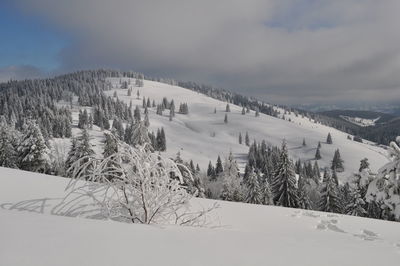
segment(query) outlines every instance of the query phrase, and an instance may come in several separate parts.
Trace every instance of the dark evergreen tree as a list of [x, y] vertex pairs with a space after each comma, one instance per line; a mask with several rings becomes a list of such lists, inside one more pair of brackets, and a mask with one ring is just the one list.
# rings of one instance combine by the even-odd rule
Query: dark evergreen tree
[[215, 172], [217, 176], [218, 175], [223, 172], [223, 168], [222, 163], [220, 156], [218, 156], [215, 168]]
[[228, 122], [228, 118], [227, 114], [225, 114], [224, 121], [225, 124], [229, 123]]
[[331, 169], [336, 171], [341, 172], [344, 170], [343, 161], [340, 154], [339, 149], [337, 149], [334, 154], [334, 156], [331, 165]]
[[207, 175], [210, 179], [211, 180], [215, 180], [216, 175], [215, 170], [215, 169], [212, 164], [210, 160], [209, 162], [207, 171]]
[[249, 136], [247, 131], [245, 137], [245, 142], [246, 146], [250, 146], [250, 141]]
[[294, 170], [292, 162], [290, 161], [287, 149], [286, 143], [284, 140], [282, 144], [280, 159], [279, 160], [278, 166], [275, 172], [272, 184], [272, 193], [274, 197], [274, 201], [275, 205], [287, 207], [291, 207], [296, 208], [299, 204], [298, 194], [296, 186], [296, 179]]
[[[85, 164], [94, 158], [95, 153], [92, 148], [90, 140], [89, 134], [85, 128], [80, 135], [72, 140], [72, 146], [67, 158], [66, 163], [66, 168], [67, 166], [69, 176], [73, 176], [74, 172], [71, 166], [75, 165], [79, 170], [80, 166]], [[82, 175], [88, 175], [93, 168], [89, 167], [84, 169]]]
[[327, 169], [325, 169], [324, 177], [320, 192], [321, 196], [318, 204], [320, 212], [321, 211], [338, 213], [342, 213], [343, 208], [342, 205], [338, 190], [338, 187], [335, 181], [329, 173]]
[[365, 169], [368, 169], [369, 167], [369, 165], [368, 158], [365, 158], [361, 160], [360, 163], [359, 172], [361, 172]]
[[239, 135], [239, 144], [242, 144], [242, 136], [240, 132]]
[[0, 166], [5, 167], [12, 168], [16, 168], [17, 166], [17, 155], [15, 147], [13, 144], [13, 140], [12, 131], [3, 121], [0, 125]]
[[330, 133], [328, 133], [326, 143], [328, 144], [332, 144], [333, 142], [332, 141], [332, 137]]
[[320, 148], [317, 148], [315, 155], [315, 159], [318, 160], [320, 160], [322, 158], [320, 152]]

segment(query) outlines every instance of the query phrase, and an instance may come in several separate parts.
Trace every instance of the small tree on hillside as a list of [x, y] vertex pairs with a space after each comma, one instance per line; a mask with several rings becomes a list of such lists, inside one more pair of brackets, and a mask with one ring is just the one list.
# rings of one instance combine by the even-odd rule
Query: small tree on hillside
[[328, 144], [332, 144], [333, 143], [331, 134], [329, 133], [328, 132], [326, 143]]

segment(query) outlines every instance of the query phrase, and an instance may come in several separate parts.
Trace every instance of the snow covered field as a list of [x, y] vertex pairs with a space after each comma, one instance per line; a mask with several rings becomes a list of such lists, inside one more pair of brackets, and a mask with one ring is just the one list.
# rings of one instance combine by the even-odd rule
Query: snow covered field
[[[64, 189], [68, 179], [3, 168], [0, 169], [0, 265], [39, 265], [43, 266], [66, 265], [169, 265], [174, 266], [185, 265], [305, 265], [309, 266], [334, 265], [398, 265], [400, 258], [400, 224], [391, 222], [326, 213], [268, 206], [259, 206], [239, 203], [219, 202], [220, 208], [214, 211], [210, 220], [215, 228], [196, 228], [172, 226], [151, 226], [53, 215], [54, 208], [65, 195]], [[210, 205], [215, 201], [200, 199], [196, 199], [192, 203], [193, 207]]]
[[[286, 120], [276, 118], [262, 114], [256, 118], [253, 111], [242, 116], [242, 107], [230, 104], [231, 111], [228, 115], [228, 124], [224, 123], [226, 103], [181, 87], [145, 80], [144, 87], [136, 87], [129, 85], [133, 90], [131, 96], [127, 96], [127, 89], [120, 89], [120, 80], [128, 82], [129, 78], [108, 78], [114, 89], [106, 92], [111, 97], [116, 90], [119, 99], [128, 103], [132, 101], [133, 106], [142, 106], [142, 97], [149, 98], [159, 104], [165, 96], [170, 102], [173, 98], [177, 110], [180, 103], [188, 103], [189, 109], [189, 115], [176, 114], [173, 121], [169, 121], [167, 109], [162, 116], [157, 115], [155, 108], [149, 108], [150, 130], [156, 131], [159, 127], [165, 127], [167, 142], [167, 154], [173, 158], [179, 150], [184, 161], [193, 159], [194, 163], [198, 163], [204, 172], [210, 159], [214, 164], [219, 154], [223, 159], [231, 150], [242, 170], [247, 159], [248, 148], [245, 144], [239, 145], [238, 140], [240, 131], [243, 137], [248, 131], [251, 142], [255, 139], [259, 142], [263, 140], [270, 144], [280, 146], [283, 139], [287, 140], [290, 156], [295, 160], [300, 159], [304, 161], [313, 160], [319, 140], [322, 145], [321, 151], [322, 159], [318, 161], [320, 167], [329, 167], [335, 150], [339, 148], [345, 167], [345, 172], [338, 175], [343, 181], [352, 173], [358, 171], [360, 160], [367, 157], [374, 172], [387, 161], [385, 150], [367, 141], [359, 143], [347, 139], [347, 134], [338, 130], [316, 123], [300, 116], [296, 117], [294, 113], [284, 115]], [[325, 144], [328, 132], [332, 133], [333, 145]], [[305, 138], [307, 146], [303, 147], [301, 142]], [[130, 84], [135, 84], [135, 79], [130, 79]], [[137, 89], [141, 96], [137, 99]], [[213, 114], [216, 107], [217, 113]], [[99, 134], [95, 132], [90, 134]]]

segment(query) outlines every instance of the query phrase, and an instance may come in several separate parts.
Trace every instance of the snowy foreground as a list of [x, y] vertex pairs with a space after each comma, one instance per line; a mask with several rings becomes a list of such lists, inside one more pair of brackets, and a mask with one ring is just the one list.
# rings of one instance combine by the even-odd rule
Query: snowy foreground
[[[151, 226], [54, 215], [55, 208], [65, 194], [64, 189], [68, 179], [3, 168], [0, 169], [0, 265], [108, 265], [230, 265], [350, 265], [399, 265], [400, 257], [400, 223], [391, 222], [294, 209], [223, 202], [219, 202], [220, 208], [214, 211], [211, 215], [209, 228], [198, 228], [171, 226]], [[194, 199], [191, 207], [210, 206], [215, 201], [200, 199]]]

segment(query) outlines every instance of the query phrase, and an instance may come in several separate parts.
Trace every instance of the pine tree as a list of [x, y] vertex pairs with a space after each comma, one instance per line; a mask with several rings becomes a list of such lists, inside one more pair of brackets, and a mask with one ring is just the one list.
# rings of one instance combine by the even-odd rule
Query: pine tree
[[214, 114], [216, 114], [217, 110], [216, 112], [216, 108], [214, 108]]
[[250, 146], [250, 141], [249, 136], [247, 131], [245, 137], [245, 142], [246, 146]]
[[322, 158], [320, 152], [320, 148], [317, 148], [315, 155], [315, 159], [318, 160], [320, 160]]
[[302, 146], [305, 147], [306, 146], [306, 142], [304, 137], [303, 139]]
[[150, 125], [148, 113], [145, 114], [144, 123], [146, 127], [149, 127]]
[[359, 172], [361, 172], [365, 169], [368, 169], [369, 167], [369, 165], [368, 158], [365, 158], [361, 160], [360, 163]]
[[242, 144], [242, 135], [243, 134], [239, 133], [239, 144]]
[[[72, 165], [78, 161], [79, 161], [79, 165], [82, 165], [88, 162], [94, 158], [95, 153], [92, 148], [92, 146], [90, 142], [90, 139], [89, 134], [86, 129], [82, 130], [82, 131], [81, 135], [76, 138], [75, 137], [72, 141], [72, 146], [67, 158], [66, 162], [66, 166], [68, 170], [70, 177], [73, 173], [72, 169], [70, 169]], [[91, 168], [87, 168], [85, 173], [81, 173], [85, 175], [90, 174]]]
[[223, 189], [221, 195], [221, 199], [231, 201], [243, 201], [243, 196], [239, 171], [239, 167], [234, 159], [233, 154], [230, 152], [229, 156], [226, 159], [224, 163], [223, 171], [221, 175], [223, 182]]
[[12, 168], [16, 168], [17, 166], [17, 154], [15, 150], [15, 148], [13, 144], [13, 139], [11, 133], [11, 128], [9, 128], [6, 124], [2, 122], [0, 125], [0, 166], [5, 167]]
[[230, 112], [230, 105], [228, 103], [226, 106], [226, 112]]
[[28, 121], [25, 127], [23, 136], [21, 141], [17, 149], [19, 165], [20, 169], [36, 172], [44, 172], [48, 166], [50, 152], [47, 146], [39, 127], [36, 123], [32, 121]]
[[313, 177], [315, 178], [313, 178], [317, 185], [318, 184], [319, 184], [321, 176], [320, 169], [317, 161], [315, 161], [314, 164], [313, 170], [314, 174]]
[[298, 195], [296, 185], [296, 179], [294, 170], [292, 162], [290, 161], [287, 149], [286, 142], [283, 140], [279, 162], [276, 170], [274, 176], [271, 189], [274, 197], [274, 201], [275, 205], [287, 207], [298, 207]]
[[104, 133], [105, 137], [104, 145], [104, 149], [103, 154], [104, 158], [106, 158], [118, 152], [118, 141], [116, 137], [112, 134], [108, 133]]
[[321, 197], [318, 203], [319, 209], [321, 211], [338, 213], [342, 213], [342, 209], [343, 209], [341, 201], [339, 194], [338, 187], [335, 181], [329, 173], [327, 169], [325, 169], [324, 178], [323, 182], [321, 186], [321, 192], [320, 190]]
[[218, 156], [215, 168], [215, 173], [217, 176], [221, 173], [223, 172], [223, 168], [222, 163], [220, 156]]
[[346, 214], [356, 216], [364, 217], [368, 214], [365, 208], [366, 207], [366, 203], [363, 199], [361, 195], [360, 187], [356, 184], [356, 186], [351, 192], [350, 197], [351, 201], [346, 207]]
[[261, 204], [262, 202], [262, 195], [259, 183], [259, 179], [256, 173], [255, 173], [253, 169], [251, 173], [250, 173], [248, 178], [246, 182], [247, 191], [246, 200], [247, 203], [257, 204]]
[[317, 148], [320, 149], [321, 149], [321, 145], [322, 146], [320, 141], [319, 140]]
[[334, 154], [334, 156], [331, 165], [331, 169], [336, 171], [341, 172], [344, 170], [343, 161], [340, 154], [339, 149], [337, 149]]
[[227, 114], [225, 114], [224, 121], [225, 124], [229, 123], [228, 122], [228, 118]]
[[141, 121], [141, 117], [140, 110], [138, 106], [136, 106], [134, 112], [134, 117], [137, 122], [140, 121]]
[[326, 143], [328, 144], [332, 144], [333, 142], [332, 141], [332, 137], [330, 133], [328, 133]]
[[210, 179], [211, 180], [215, 180], [216, 178], [215, 169], [212, 164], [210, 160], [209, 162], [207, 171], [207, 175]]
[[130, 144], [135, 147], [135, 146], [140, 145], [140, 146], [151, 143], [149, 136], [147, 127], [144, 124], [144, 122], [138, 122], [134, 124], [134, 125], [132, 133], [132, 138], [130, 142], [128, 143]]

